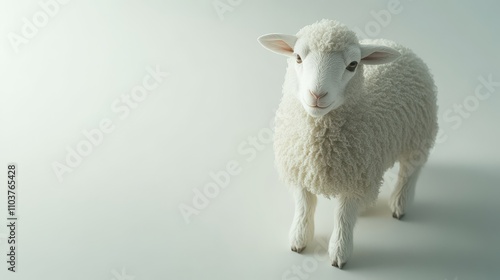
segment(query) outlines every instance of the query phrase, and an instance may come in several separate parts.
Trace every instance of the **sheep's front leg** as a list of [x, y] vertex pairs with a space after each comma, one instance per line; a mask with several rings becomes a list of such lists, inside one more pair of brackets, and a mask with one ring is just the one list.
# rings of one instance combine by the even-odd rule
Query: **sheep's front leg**
[[353, 249], [353, 230], [356, 222], [359, 206], [360, 206], [359, 201], [354, 198], [349, 197], [339, 196], [337, 202], [334, 218], [334, 228], [329, 245], [329, 253], [332, 265], [339, 268], [343, 267], [352, 253]]
[[316, 206], [317, 200], [317, 196], [304, 189], [297, 188], [294, 190], [295, 208], [295, 212], [289, 236], [291, 245], [291, 250], [295, 252], [299, 253], [307, 246], [307, 242], [311, 240], [314, 234], [314, 214]]

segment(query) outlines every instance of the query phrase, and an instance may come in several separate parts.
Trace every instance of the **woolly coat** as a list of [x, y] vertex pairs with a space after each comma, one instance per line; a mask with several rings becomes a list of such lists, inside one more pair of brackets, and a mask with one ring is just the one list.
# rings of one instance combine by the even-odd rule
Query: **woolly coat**
[[[281, 177], [289, 186], [303, 188], [315, 194], [333, 197], [340, 195], [356, 196], [366, 203], [372, 203], [377, 197], [384, 173], [389, 168], [397, 161], [421, 165], [426, 161], [438, 130], [437, 121], [436, 89], [431, 75], [425, 63], [407, 48], [386, 40], [362, 41], [366, 44], [371, 43], [389, 46], [399, 51], [402, 55], [393, 63], [378, 65], [359, 65], [355, 75], [344, 90], [345, 103], [338, 108], [319, 118], [312, 117], [306, 113], [297, 97], [298, 85], [294, 68], [294, 58], [289, 59], [283, 87], [283, 96], [276, 114], [274, 145], [276, 164]], [[348, 37], [351, 43], [358, 40], [344, 33], [336, 37], [336, 29], [328, 28], [316, 28], [313, 39], [322, 38], [322, 45], [327, 48], [333, 44], [340, 44], [334, 38]], [[302, 30], [298, 32], [298, 37], [309, 35]]]

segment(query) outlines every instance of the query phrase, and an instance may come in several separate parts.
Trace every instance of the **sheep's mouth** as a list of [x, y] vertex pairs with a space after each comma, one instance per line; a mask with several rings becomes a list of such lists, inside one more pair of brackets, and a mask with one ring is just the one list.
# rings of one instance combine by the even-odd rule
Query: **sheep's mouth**
[[330, 104], [326, 106], [325, 106], [313, 105], [315, 106], [307, 105], [312, 108], [325, 109], [331, 106], [333, 103]]
[[311, 105], [304, 101], [304, 102], [308, 107], [316, 109], [324, 109], [328, 108], [335, 103], [334, 101], [329, 104], [325, 106], [321, 106], [317, 104], [315, 105]]

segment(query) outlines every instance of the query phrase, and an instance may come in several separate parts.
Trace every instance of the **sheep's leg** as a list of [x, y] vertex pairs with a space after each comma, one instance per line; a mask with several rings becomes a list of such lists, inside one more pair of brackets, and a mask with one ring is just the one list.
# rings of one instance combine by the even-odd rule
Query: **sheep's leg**
[[400, 164], [400, 168], [398, 178], [395, 189], [393, 191], [389, 200], [389, 204], [392, 212], [393, 217], [397, 219], [401, 219], [405, 215], [408, 204], [412, 202], [414, 197], [416, 183], [422, 166], [420, 165], [416, 166], [410, 161], [401, 161]]
[[295, 213], [290, 232], [289, 236], [292, 251], [299, 253], [305, 248], [308, 242], [313, 238], [314, 232], [314, 216], [317, 200], [317, 196], [304, 189], [298, 188], [294, 190], [295, 206]]
[[337, 202], [334, 218], [334, 229], [330, 239], [329, 248], [329, 253], [332, 265], [339, 268], [343, 267], [352, 253], [353, 249], [353, 235], [354, 225], [355, 225], [360, 204], [359, 200], [352, 197], [339, 196]]

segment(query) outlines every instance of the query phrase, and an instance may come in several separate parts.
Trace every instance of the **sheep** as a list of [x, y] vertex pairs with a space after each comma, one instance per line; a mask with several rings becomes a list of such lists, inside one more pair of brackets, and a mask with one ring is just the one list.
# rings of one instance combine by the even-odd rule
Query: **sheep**
[[398, 181], [388, 201], [394, 218], [401, 219], [413, 197], [416, 182], [422, 167], [427, 160], [438, 130], [437, 119], [437, 90], [427, 65], [409, 49], [389, 40], [358, 40], [356, 34], [343, 24], [333, 20], [322, 20], [304, 27], [296, 35], [276, 34], [263, 35], [257, 39], [268, 50], [288, 57], [288, 65], [283, 86], [283, 94], [275, 118], [274, 146], [276, 166], [282, 180], [292, 188], [295, 204], [295, 212], [289, 236], [292, 251], [300, 253], [314, 236], [314, 214], [318, 195], [335, 199], [334, 228], [330, 239], [328, 251], [332, 266], [341, 269], [352, 255], [353, 247], [353, 232], [358, 212], [376, 201], [385, 171], [399, 161]]

